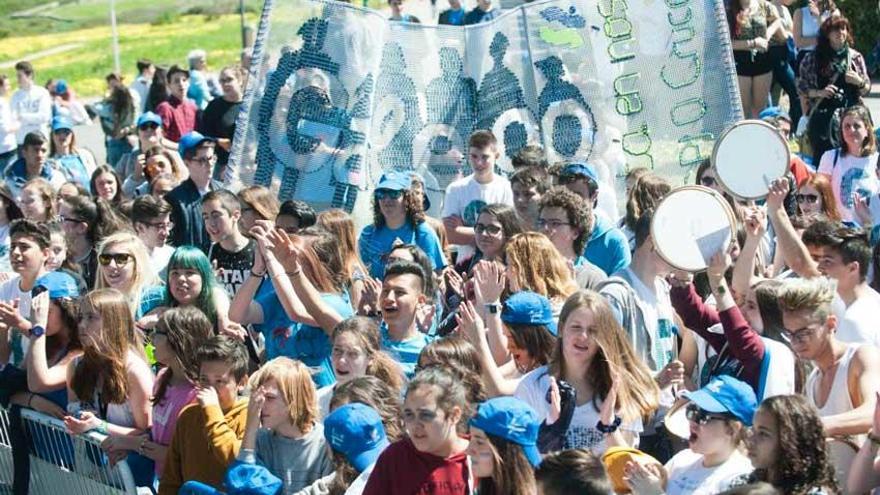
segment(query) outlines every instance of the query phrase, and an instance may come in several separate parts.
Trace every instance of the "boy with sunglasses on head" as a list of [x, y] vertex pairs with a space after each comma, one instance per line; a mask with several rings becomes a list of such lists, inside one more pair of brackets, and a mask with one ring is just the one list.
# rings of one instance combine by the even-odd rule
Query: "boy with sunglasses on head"
[[[778, 294], [783, 315], [783, 336], [787, 339], [798, 358], [810, 361], [814, 368], [807, 380], [805, 391], [807, 397], [818, 409], [823, 421], [826, 436], [865, 435], [871, 428], [876, 396], [880, 388], [880, 352], [874, 345], [846, 344], [837, 339], [838, 319], [833, 313], [832, 306], [835, 296], [834, 282], [821, 276], [808, 279], [793, 279], [785, 281]], [[855, 440], [861, 444], [862, 437]]]
[[146, 247], [150, 258], [150, 266], [160, 278], [164, 279], [166, 269], [174, 248], [167, 243], [173, 225], [170, 220], [171, 206], [164, 199], [155, 197], [151, 195], [144, 195], [135, 199], [131, 207], [130, 217], [136, 233]]
[[495, 173], [496, 163], [500, 156], [496, 137], [489, 130], [478, 130], [471, 134], [468, 144], [468, 162], [474, 173], [450, 183], [447, 187], [442, 212], [442, 217], [450, 243], [457, 245], [458, 258], [455, 263], [460, 264], [475, 254], [475, 236], [473, 227], [479, 212], [484, 205], [498, 203], [514, 206], [514, 200], [510, 182], [504, 177]]

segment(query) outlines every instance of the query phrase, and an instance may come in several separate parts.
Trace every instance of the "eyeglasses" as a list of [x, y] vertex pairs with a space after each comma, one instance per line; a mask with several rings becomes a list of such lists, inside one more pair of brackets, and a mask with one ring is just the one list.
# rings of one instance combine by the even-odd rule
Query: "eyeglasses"
[[437, 410], [432, 411], [430, 410], [422, 409], [417, 412], [407, 411], [403, 412], [402, 416], [404, 423], [410, 424], [414, 422], [418, 422], [424, 424], [431, 423], [437, 418], [438, 414]]
[[168, 231], [172, 230], [174, 226], [174, 222], [164, 222], [162, 223], [145, 223], [145, 225], [158, 230], [168, 230]]
[[70, 217], [60, 216], [60, 218], [62, 222], [76, 223], [84, 223], [85, 221], [81, 219]]
[[563, 185], [575, 182], [580, 179], [585, 179], [585, 177], [579, 175], [569, 174], [559, 176], [558, 182]]
[[375, 191], [374, 195], [376, 200], [380, 201], [384, 199], [396, 200], [403, 196], [403, 191], [395, 190], [384, 189], [380, 189]]
[[819, 196], [816, 194], [797, 194], [796, 199], [798, 203], [803, 203], [814, 204], [818, 202]]
[[721, 414], [714, 414], [704, 410], [695, 404], [692, 403], [687, 406], [686, 411], [686, 418], [691, 421], [701, 426], [703, 426], [714, 420], [718, 420], [722, 421], [730, 419], [729, 416]]
[[538, 219], [537, 224], [538, 228], [542, 229], [546, 228], [550, 230], [555, 230], [563, 226], [569, 226], [572, 224], [560, 220], [550, 219]]
[[790, 344], [797, 343], [807, 343], [815, 334], [817, 328], [813, 326], [808, 326], [801, 329], [793, 331], [790, 331], [786, 329], [782, 329], [780, 336]]
[[138, 127], [139, 130], [155, 130], [159, 128], [159, 125], [151, 122], [152, 123], [146, 123], [139, 126]]
[[235, 78], [231, 77], [222, 77], [224, 78], [219, 78], [219, 82], [222, 84], [229, 83], [235, 81]]
[[710, 187], [715, 186], [717, 182], [715, 178], [710, 176], [705, 176], [700, 179], [701, 186], [702, 185], [708, 187]]
[[112, 262], [110, 261], [115, 261], [117, 266], [124, 266], [133, 260], [133, 256], [129, 254], [125, 253], [116, 253], [114, 254], [102, 254], [98, 256], [99, 263], [103, 266], [107, 266]]
[[207, 166], [209, 166], [213, 164], [216, 159], [216, 156], [212, 156], [210, 157], [204, 157], [198, 158], [192, 157], [194, 158], [189, 159], [189, 161], [201, 164]]
[[60, 136], [66, 136], [72, 134], [72, 130], [68, 129], [58, 129], [52, 132], [55, 133], [53, 134]]
[[474, 227], [475, 234], [485, 234], [493, 236], [499, 235], [502, 231], [501, 227], [494, 225], [489, 225], [480, 223], [476, 223]]

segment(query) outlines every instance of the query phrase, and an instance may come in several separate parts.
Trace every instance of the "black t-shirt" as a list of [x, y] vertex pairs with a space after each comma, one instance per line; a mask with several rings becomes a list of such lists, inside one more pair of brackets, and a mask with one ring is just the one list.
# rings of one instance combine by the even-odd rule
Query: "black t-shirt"
[[238, 252], [230, 252], [226, 250], [218, 243], [212, 244], [209, 255], [209, 258], [213, 267], [215, 260], [218, 270], [222, 272], [217, 281], [225, 288], [230, 297], [234, 297], [235, 294], [243, 284], [249, 275], [254, 262], [255, 252], [255, 244], [253, 240], [249, 240], [246, 246]]
[[[212, 100], [205, 109], [202, 116], [200, 128], [200, 132], [206, 136], [214, 138], [225, 138], [232, 139], [235, 132], [235, 123], [242, 102], [229, 102], [221, 97]], [[218, 145], [215, 149], [218, 165], [225, 165], [228, 161], [229, 154]]]

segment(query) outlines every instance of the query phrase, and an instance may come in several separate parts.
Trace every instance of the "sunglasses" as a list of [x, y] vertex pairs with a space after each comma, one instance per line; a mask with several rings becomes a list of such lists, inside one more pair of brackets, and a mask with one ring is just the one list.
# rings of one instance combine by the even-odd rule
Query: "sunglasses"
[[730, 416], [722, 414], [715, 414], [704, 410], [695, 404], [689, 404], [686, 409], [686, 417], [688, 420], [703, 426], [714, 420], [724, 421], [725, 420], [731, 419]]
[[703, 176], [700, 180], [701, 185], [708, 187], [712, 187], [712, 186], [716, 185], [717, 181], [714, 177], [707, 176]]
[[375, 199], [378, 200], [389, 199], [396, 200], [403, 196], [403, 191], [383, 189], [375, 190]]
[[476, 223], [474, 227], [474, 231], [478, 234], [486, 234], [494, 236], [499, 234], [502, 232], [502, 228], [498, 226], [494, 225], [489, 225], [480, 223]]
[[118, 253], [114, 254], [102, 254], [98, 256], [99, 263], [103, 266], [107, 266], [112, 262], [110, 261], [115, 261], [117, 266], [123, 266], [127, 264], [133, 260], [133, 256], [129, 254], [123, 253]]
[[796, 199], [798, 203], [805, 203], [814, 204], [818, 202], [819, 196], [815, 194], [797, 194]]
[[153, 130], [158, 129], [159, 125], [155, 123], [145, 123], [138, 127], [139, 130]]

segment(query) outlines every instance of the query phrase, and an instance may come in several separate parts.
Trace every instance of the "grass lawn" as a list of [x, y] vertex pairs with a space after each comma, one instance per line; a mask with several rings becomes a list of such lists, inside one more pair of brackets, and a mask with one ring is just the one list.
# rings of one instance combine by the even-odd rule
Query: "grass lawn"
[[[214, 70], [239, 60], [241, 45], [240, 18], [238, 14], [238, 0], [116, 0], [121, 66], [129, 81], [134, 77], [136, 59], [146, 57], [162, 65], [185, 64], [186, 53], [195, 48], [204, 48], [208, 53], [209, 66]], [[105, 89], [104, 76], [113, 70], [113, 60], [109, 19], [109, 0], [62, 0], [62, 5], [45, 13], [59, 19], [37, 18], [14, 19], [0, 15], [0, 62], [14, 61], [30, 54], [62, 45], [77, 44], [75, 49], [33, 60], [39, 83], [51, 79], [65, 79], [78, 94], [85, 97], [100, 97]], [[263, 0], [245, 0], [246, 23], [256, 27]], [[33, 7], [45, 2], [32, 0], [0, 0], [9, 13]], [[277, 5], [287, 7], [302, 0], [277, 0]], [[370, 6], [378, 7], [385, 4], [385, 0], [370, 0]], [[14, 77], [12, 68], [0, 71]]]

